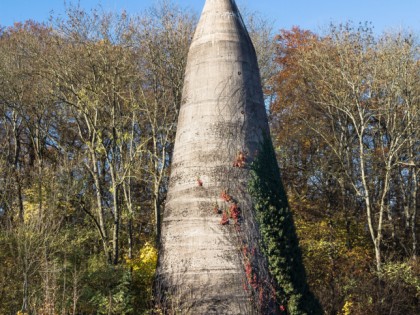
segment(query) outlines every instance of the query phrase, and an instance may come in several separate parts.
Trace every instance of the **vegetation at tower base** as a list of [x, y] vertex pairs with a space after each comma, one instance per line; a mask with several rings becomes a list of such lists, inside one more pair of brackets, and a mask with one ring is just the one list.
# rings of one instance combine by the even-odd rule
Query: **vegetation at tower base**
[[289, 314], [323, 314], [322, 309], [318, 301], [310, 291], [307, 283], [306, 276], [292, 215], [288, 203], [285, 191], [282, 184], [275, 154], [270, 138], [266, 134], [260, 150], [251, 166], [251, 178], [249, 182], [249, 191], [252, 197], [262, 240], [261, 248], [267, 259], [270, 271], [279, 288], [278, 296], [279, 302], [284, 303]]

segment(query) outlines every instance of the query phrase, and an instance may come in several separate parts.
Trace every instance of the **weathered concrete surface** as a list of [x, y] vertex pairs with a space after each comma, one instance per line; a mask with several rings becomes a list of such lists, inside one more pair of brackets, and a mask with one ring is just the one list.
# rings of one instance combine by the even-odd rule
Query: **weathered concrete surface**
[[[221, 209], [227, 206], [220, 198], [220, 192], [226, 189], [237, 201], [247, 219], [241, 229], [256, 229], [252, 222], [247, 193], [248, 168], [234, 168], [232, 164], [239, 152], [247, 153], [247, 164], [251, 161], [262, 140], [262, 134], [270, 132], [265, 111], [258, 67], [255, 52], [234, 0], [207, 0], [193, 39], [188, 58], [182, 104], [178, 123], [168, 197], [162, 223], [162, 249], [160, 253], [158, 272], [158, 290], [163, 303], [167, 303], [166, 307], [179, 310], [183, 314], [253, 314], [248, 294], [243, 288], [245, 280], [243, 261], [233, 227], [220, 225], [221, 216], [213, 212], [215, 202]], [[201, 179], [203, 186], [198, 185], [197, 178]], [[256, 231], [248, 231], [249, 236]]]

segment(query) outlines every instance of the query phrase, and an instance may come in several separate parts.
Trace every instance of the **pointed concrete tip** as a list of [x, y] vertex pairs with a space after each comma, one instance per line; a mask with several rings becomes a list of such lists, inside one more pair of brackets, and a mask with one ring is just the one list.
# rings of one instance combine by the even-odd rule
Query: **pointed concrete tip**
[[226, 38], [226, 34], [230, 34], [230, 36], [235, 36], [240, 38], [240, 42], [246, 43], [253, 48], [251, 40], [239, 10], [234, 0], [206, 0], [194, 37], [192, 45], [201, 44], [203, 40], [206, 41], [208, 36], [212, 36], [212, 42], [217, 41], [218, 38], [222, 37]]
[[206, 0], [205, 5], [203, 11], [238, 11], [238, 9], [234, 0]]
[[234, 0], [206, 0], [202, 13], [202, 15], [209, 14], [220, 14], [225, 16], [226, 17], [235, 17], [242, 21], [242, 19], [238, 8]]

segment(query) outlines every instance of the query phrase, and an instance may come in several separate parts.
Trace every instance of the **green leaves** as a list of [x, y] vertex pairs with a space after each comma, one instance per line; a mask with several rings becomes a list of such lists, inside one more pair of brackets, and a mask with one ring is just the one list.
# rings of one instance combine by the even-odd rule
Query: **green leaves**
[[262, 239], [261, 248], [268, 261], [270, 271], [280, 290], [278, 298], [279, 302], [285, 302], [289, 313], [294, 315], [303, 314], [323, 314], [319, 303], [309, 290], [306, 281], [306, 277], [294, 224], [280, 176], [279, 170], [270, 138], [266, 136], [257, 157], [251, 165], [251, 179], [249, 183], [249, 191], [252, 197]]
[[102, 257], [97, 256], [93, 256], [89, 261], [86, 275], [87, 279], [86, 285], [83, 291], [82, 299], [90, 302], [85, 304], [90, 306], [90, 312], [94, 312], [98, 314], [109, 314], [110, 312], [113, 314], [131, 314], [133, 310], [132, 304], [133, 294], [131, 290], [131, 277], [130, 270], [121, 266], [118, 267], [109, 265]]

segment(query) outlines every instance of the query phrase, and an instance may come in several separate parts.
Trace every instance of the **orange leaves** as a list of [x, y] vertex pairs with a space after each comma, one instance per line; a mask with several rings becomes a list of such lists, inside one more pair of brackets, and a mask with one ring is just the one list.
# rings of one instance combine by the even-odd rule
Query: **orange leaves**
[[221, 225], [225, 225], [229, 224], [229, 217], [226, 211], [223, 211], [222, 217], [220, 223]]
[[301, 119], [310, 120], [317, 116], [314, 113], [314, 107], [308, 96], [311, 94], [314, 87], [308, 79], [303, 73], [301, 62], [302, 56], [308, 51], [317, 46], [321, 41], [316, 35], [309, 31], [295, 27], [290, 30], [281, 30], [279, 35], [276, 38], [277, 47], [276, 54], [276, 62], [280, 70], [273, 79], [272, 85], [277, 97], [271, 105], [270, 111], [273, 117], [279, 117], [279, 124], [273, 124], [273, 131], [281, 136], [284, 142], [287, 139], [295, 139], [300, 135]]
[[246, 153], [242, 152], [239, 152], [233, 164], [233, 168], [234, 167], [242, 168], [245, 167], [246, 161]]
[[[221, 225], [228, 225], [231, 218], [234, 221], [235, 225], [239, 225], [240, 213], [240, 209], [238, 205], [234, 200], [226, 191], [222, 191], [221, 196], [221, 198], [224, 202], [229, 203], [229, 208], [223, 211], [222, 216], [222, 218], [220, 222]], [[220, 212], [219, 208], [215, 205], [214, 213], [218, 213]], [[217, 208], [217, 212], [216, 211]]]
[[221, 199], [226, 202], [230, 202], [232, 199], [232, 198], [226, 191], [222, 191], [221, 194]]
[[240, 213], [238, 205], [236, 203], [232, 203], [229, 210], [230, 216], [235, 222], [235, 224], [237, 224], [239, 219]]

